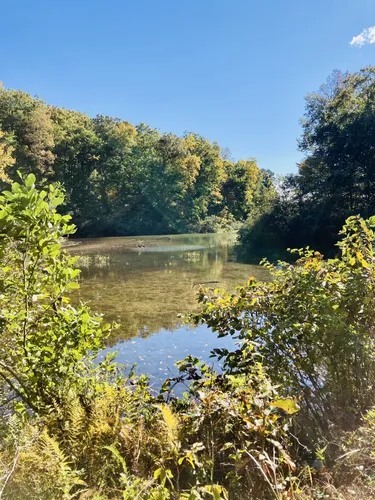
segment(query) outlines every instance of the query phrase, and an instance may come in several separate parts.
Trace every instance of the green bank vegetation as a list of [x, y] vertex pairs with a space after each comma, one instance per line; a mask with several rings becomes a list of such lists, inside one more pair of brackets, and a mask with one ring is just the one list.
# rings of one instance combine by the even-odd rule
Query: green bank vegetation
[[309, 245], [322, 251], [332, 253], [340, 229], [348, 216], [359, 214], [366, 218], [375, 214], [375, 67], [369, 67], [351, 74], [336, 71], [319, 90], [306, 96], [306, 111], [301, 121], [303, 133], [298, 145], [306, 158], [299, 164], [297, 174], [287, 176], [280, 184], [273, 208], [262, 215], [250, 218], [241, 233], [242, 243], [250, 250], [269, 250], [270, 246], [281, 248], [305, 246]]
[[[301, 148], [308, 153], [297, 175], [288, 177], [276, 190], [272, 175], [259, 169], [253, 161], [235, 163], [223, 157], [219, 147], [192, 133], [180, 138], [106, 117], [91, 118], [75, 112], [54, 108], [21, 92], [0, 89], [0, 177], [4, 187], [0, 201], [0, 499], [146, 499], [366, 499], [375, 497], [375, 298], [374, 214], [373, 185], [374, 68], [351, 75], [337, 74], [320, 92], [308, 97]], [[271, 238], [281, 245], [313, 243], [332, 252], [330, 260], [306, 246], [292, 251], [295, 262], [262, 263], [272, 279], [260, 282], [252, 278], [234, 294], [217, 289], [199, 291], [200, 312], [190, 319], [208, 325], [219, 337], [231, 335], [237, 342], [233, 350], [215, 349], [211, 357], [222, 364], [220, 371], [189, 356], [178, 364], [175, 375], [156, 393], [145, 376], [129, 372], [110, 355], [104, 360], [98, 355], [116, 325], [108, 325], [86, 305], [77, 305], [69, 297], [79, 289], [77, 260], [61, 246], [64, 238], [76, 232], [75, 221], [82, 234], [120, 234], [190, 230], [223, 230], [247, 219], [240, 238], [248, 246], [269, 244]], [[183, 386], [185, 393], [178, 398], [174, 389]]]
[[271, 203], [275, 195], [273, 173], [259, 169], [254, 159], [234, 162], [226, 150], [195, 133], [187, 133], [182, 137], [157, 131], [144, 124], [136, 126], [120, 119], [99, 115], [93, 118], [81, 113], [48, 105], [24, 92], [0, 88], [0, 151], [11, 148], [16, 165], [0, 163], [0, 181], [17, 180], [17, 171], [27, 174], [32, 172], [43, 186], [58, 181], [65, 187], [65, 203], [61, 210], [71, 215], [81, 235], [136, 235], [174, 233], [232, 231], [237, 230], [243, 221]]
[[[61, 239], [75, 231], [69, 217], [58, 214], [56, 209], [63, 201], [63, 193], [57, 185], [38, 191], [33, 174], [20, 183], [13, 183], [10, 191], [4, 191], [0, 199], [0, 282], [2, 347], [0, 353], [0, 445], [0, 497], [6, 499], [114, 499], [336, 498], [373, 497], [375, 413], [374, 409], [374, 305], [375, 275], [372, 228], [375, 221], [352, 216], [341, 231], [340, 257], [326, 261], [317, 251], [299, 250], [296, 265], [264, 263], [274, 280], [260, 283], [252, 279], [234, 295], [217, 290], [201, 290], [199, 299], [204, 309], [193, 319], [207, 324], [220, 335], [233, 335], [240, 343], [234, 351], [217, 350], [212, 354], [223, 362], [222, 372], [189, 357], [179, 363], [178, 377], [166, 381], [159, 395], [152, 392], [145, 376], [127, 375], [111, 356], [100, 362], [96, 356], [112, 328], [85, 306], [73, 307], [68, 294], [79, 287], [75, 260], [61, 248]], [[177, 399], [170, 390], [177, 384], [186, 383], [186, 393]]]

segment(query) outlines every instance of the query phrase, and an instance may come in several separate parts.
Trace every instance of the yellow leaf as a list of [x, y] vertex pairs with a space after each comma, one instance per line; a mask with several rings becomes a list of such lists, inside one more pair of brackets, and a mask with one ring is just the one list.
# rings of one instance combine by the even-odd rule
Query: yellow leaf
[[288, 414], [291, 415], [295, 413], [299, 410], [299, 404], [298, 406], [296, 399], [287, 398], [285, 399], [280, 399], [276, 400], [271, 403], [272, 406], [283, 410], [284, 411]]

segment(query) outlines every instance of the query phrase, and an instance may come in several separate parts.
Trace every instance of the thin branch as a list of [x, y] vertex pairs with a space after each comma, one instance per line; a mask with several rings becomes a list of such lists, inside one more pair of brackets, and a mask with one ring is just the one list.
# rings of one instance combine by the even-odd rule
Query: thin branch
[[0, 375], [16, 394], [30, 406], [30, 408], [37, 412], [38, 411], [38, 407], [33, 404], [30, 399], [27, 395], [27, 389], [13, 370], [2, 362], [0, 360], [0, 366], [2, 367], [10, 373], [17, 381], [24, 392], [23, 394], [8, 377], [7, 375], [0, 371]]
[[11, 477], [15, 471], [20, 453], [20, 449], [17, 449], [17, 452], [13, 460], [12, 468], [10, 470], [6, 475], [2, 485], [1, 484], [0, 493], [0, 499], [2, 498], [4, 491]]

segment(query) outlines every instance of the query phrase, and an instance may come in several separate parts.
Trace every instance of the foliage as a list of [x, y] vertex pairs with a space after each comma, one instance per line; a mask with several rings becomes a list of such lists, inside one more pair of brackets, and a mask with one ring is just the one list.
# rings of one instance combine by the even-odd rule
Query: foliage
[[40, 180], [51, 174], [51, 166], [54, 160], [54, 155], [52, 151], [54, 145], [53, 128], [50, 118], [50, 111], [39, 98], [32, 98], [28, 93], [10, 90], [0, 87], [0, 127], [3, 132], [11, 136], [13, 140], [14, 156], [17, 162], [17, 166], [8, 170], [8, 175], [14, 180], [16, 176], [16, 168], [20, 170], [24, 173], [32, 171]]
[[[190, 463], [199, 482], [220, 481], [235, 498], [242, 498], [245, 491], [252, 498], [280, 498], [289, 489], [295, 467], [288, 450], [290, 443], [287, 431], [289, 426], [288, 416], [298, 411], [294, 401], [280, 397], [276, 388], [271, 383], [261, 361], [255, 361], [250, 371], [243, 374], [219, 374], [196, 358], [189, 357], [179, 363], [180, 377], [176, 380], [190, 382], [189, 395], [185, 401], [177, 401], [176, 406], [184, 416], [184, 433], [188, 432], [188, 447], [185, 443], [185, 455], [179, 459], [179, 463]], [[172, 381], [167, 381], [162, 391], [170, 391]], [[285, 412], [279, 412], [279, 408], [284, 408]]]
[[375, 439], [375, 411], [372, 407], [364, 416], [360, 426], [354, 431], [343, 436], [341, 448], [341, 453], [336, 462], [334, 472], [335, 482], [343, 489], [348, 486], [356, 492], [357, 498], [370, 498], [374, 496], [375, 492], [374, 476], [375, 478], [374, 461]]
[[9, 139], [7, 142], [7, 137], [0, 129], [0, 182], [5, 182], [10, 181], [6, 171], [7, 168], [15, 163], [13, 156], [12, 158], [13, 148], [9, 143]]
[[[234, 162], [223, 159], [220, 147], [195, 133], [187, 133], [182, 137], [157, 131], [144, 124], [134, 126], [128, 122], [100, 115], [93, 118], [78, 112], [50, 106], [24, 92], [0, 88], [0, 127], [7, 135], [7, 140], [14, 150], [17, 167], [11, 166], [7, 168], [8, 179], [17, 180], [17, 170], [26, 173], [32, 172], [40, 183], [60, 182], [66, 191], [65, 204], [59, 208], [61, 213], [70, 214], [81, 235], [128, 235], [199, 231], [235, 227], [256, 210], [260, 203], [272, 196], [274, 190], [271, 176], [258, 168], [255, 160]], [[222, 224], [216, 218], [227, 212], [228, 223]]]
[[372, 374], [375, 368], [373, 359], [374, 345], [372, 331], [375, 323], [374, 310], [374, 273], [373, 232], [374, 220], [365, 221], [358, 217], [350, 217], [341, 232], [343, 238], [339, 244], [341, 258], [324, 260], [321, 254], [308, 249], [294, 250], [299, 257], [295, 265], [283, 262], [273, 265], [266, 261], [262, 264], [271, 272], [272, 280], [258, 283], [251, 277], [246, 287], [240, 288], [236, 294], [229, 294], [216, 290], [209, 296], [205, 290], [201, 292], [200, 299], [204, 304], [204, 312], [195, 317], [196, 321], [203, 321], [221, 336], [231, 334], [243, 342], [236, 351], [216, 350], [223, 359], [225, 369], [230, 373], [246, 373], [253, 361], [248, 352], [256, 352], [266, 360], [271, 380], [282, 387], [285, 395], [302, 397], [304, 412], [310, 420], [309, 432], [314, 440], [319, 433], [327, 435], [328, 427], [350, 428], [362, 413], [374, 403], [373, 381]]
[[73, 470], [67, 456], [57, 441], [49, 435], [45, 429], [41, 431], [29, 425], [23, 426], [19, 424], [17, 430], [22, 432], [22, 437], [13, 436], [13, 442], [9, 442], [8, 447], [3, 452], [2, 458], [9, 458], [13, 463], [14, 469], [8, 479], [9, 483], [3, 484], [4, 497], [8, 499], [7, 488], [11, 487], [11, 498], [28, 498], [38, 500], [44, 499], [49, 500], [53, 498], [72, 499], [78, 497], [74, 493], [74, 489], [85, 486], [78, 471]]
[[[0, 272], [2, 348], [0, 362], [1, 391], [0, 434], [0, 497], [6, 499], [118, 499], [222, 499], [345, 498], [345, 487], [360, 497], [373, 492], [374, 390], [374, 280], [373, 219], [349, 218], [341, 232], [340, 258], [324, 260], [321, 254], [308, 249], [297, 249], [298, 261], [293, 265], [280, 261], [276, 266], [263, 262], [274, 279], [259, 283], [252, 279], [234, 295], [217, 290], [199, 292], [204, 311], [194, 317], [223, 335], [232, 335], [240, 342], [233, 350], [215, 349], [211, 356], [223, 362], [220, 372], [190, 356], [178, 363], [179, 375], [166, 381], [159, 395], [152, 392], [147, 377], [128, 373], [109, 356], [100, 362], [96, 357], [106, 332], [99, 316], [93, 316], [87, 306], [72, 307], [67, 294], [79, 286], [73, 260], [61, 248], [61, 239], [74, 231], [68, 217], [55, 211], [64, 198], [60, 187], [52, 185], [43, 191], [36, 190], [32, 173], [0, 197]], [[172, 392], [179, 383], [188, 389], [180, 398]]]
[[0, 198], [0, 291], [1, 303], [0, 330], [3, 347], [0, 354], [0, 376], [5, 384], [2, 398], [7, 398], [9, 389], [32, 409], [41, 413], [58, 398], [60, 393], [76, 379], [79, 365], [94, 355], [100, 347], [103, 334], [100, 327], [101, 317], [91, 316], [86, 306], [75, 308], [71, 305], [66, 293], [79, 287], [76, 279], [80, 271], [74, 267], [75, 259], [61, 249], [60, 239], [74, 232], [74, 227], [69, 224], [70, 216], [57, 214], [56, 208], [64, 201], [61, 189], [51, 184], [47, 190], [38, 191], [34, 186], [35, 178], [31, 173], [22, 184], [14, 182], [10, 191], [4, 191]]
[[140, 498], [154, 499], [175, 498], [205, 499], [209, 498], [226, 499], [228, 490], [238, 498], [244, 498], [244, 491], [252, 491], [255, 498], [281, 497], [281, 492], [288, 489], [288, 478], [295, 467], [285, 447], [287, 443], [286, 420], [276, 409], [283, 404], [263, 374], [261, 380], [250, 377], [232, 377], [222, 380], [205, 366], [199, 366], [205, 377], [194, 385], [193, 397], [168, 403], [159, 401], [150, 395], [148, 386], [143, 379], [122, 379], [110, 385], [104, 381], [100, 393], [83, 401], [71, 390], [65, 401], [47, 415], [22, 428], [22, 444], [17, 434], [2, 451], [2, 462], [10, 463], [17, 456], [16, 465], [4, 488], [5, 498], [22, 498], [27, 490], [30, 498], [74, 498], [80, 495], [84, 498], [118, 498], [119, 491], [125, 499]]
[[220, 214], [206, 217], [206, 218], [194, 227], [192, 225], [193, 232], [206, 233], [223, 233], [227, 232], [230, 233], [238, 231], [241, 226], [241, 222], [237, 221], [230, 213], [229, 216], [227, 210], [223, 210]]
[[375, 214], [374, 188], [375, 184], [374, 128], [375, 122], [375, 67], [368, 67], [352, 74], [336, 71], [318, 91], [310, 94], [306, 98], [306, 111], [301, 123], [304, 130], [299, 145], [300, 149], [306, 155], [298, 167], [298, 173], [287, 177], [279, 190], [275, 205], [265, 216], [260, 218], [255, 225], [249, 223], [240, 236], [244, 244], [249, 247], [259, 245], [263, 247], [273, 238], [280, 248], [311, 245], [321, 251], [332, 253], [340, 228], [348, 216], [360, 214], [364, 219]]

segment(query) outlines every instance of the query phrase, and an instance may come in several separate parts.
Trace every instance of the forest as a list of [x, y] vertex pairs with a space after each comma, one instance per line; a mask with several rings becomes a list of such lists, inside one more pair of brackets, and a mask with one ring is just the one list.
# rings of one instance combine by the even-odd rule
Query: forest
[[305, 156], [296, 174], [288, 175], [279, 183], [278, 192], [271, 210], [248, 220], [241, 234], [243, 245], [259, 250], [275, 246], [279, 248], [310, 246], [332, 254], [339, 230], [348, 216], [360, 214], [365, 217], [375, 214], [375, 67], [368, 67], [353, 74], [335, 71], [327, 80], [318, 91], [310, 94], [306, 98], [305, 114], [301, 120], [303, 133], [298, 146]]
[[280, 250], [290, 247], [313, 246], [324, 252], [332, 252], [340, 229], [347, 217], [357, 214], [367, 217], [374, 213], [375, 151], [375, 67], [369, 67], [352, 74], [335, 71], [319, 89], [306, 97], [305, 115], [301, 118], [302, 132], [298, 147], [304, 155], [297, 172], [280, 178], [268, 170], [259, 168], [255, 159], [233, 161], [227, 150], [195, 133], [185, 133], [183, 137], [160, 132], [144, 124], [135, 126], [123, 120], [100, 115], [95, 117], [45, 104], [42, 100], [21, 91], [0, 89], [0, 151], [8, 151], [12, 159], [6, 168], [3, 160], [0, 164], [0, 180], [5, 188], [7, 180], [18, 180], [18, 171], [24, 174], [33, 173], [41, 186], [57, 181], [64, 186], [65, 200], [62, 212], [71, 215], [80, 236], [130, 235], [230, 231], [241, 229], [240, 240], [246, 253], [261, 253], [273, 248]]
[[[232, 162], [216, 145], [193, 133], [178, 137], [106, 117], [91, 118], [79, 113], [51, 107], [21, 91], [0, 90], [0, 169], [3, 188], [0, 198], [0, 336], [0, 498], [15, 500], [88, 499], [97, 500], [316, 499], [365, 499], [375, 498], [375, 321], [374, 184], [375, 67], [352, 74], [334, 73], [320, 90], [307, 97], [300, 148], [306, 155], [295, 174], [279, 179], [258, 167], [254, 160]], [[117, 324], [107, 324], [104, 317], [84, 303], [77, 304], [72, 297], [80, 287], [79, 260], [68, 252], [66, 239], [78, 233], [82, 235], [133, 234], [155, 232], [230, 230], [239, 227], [239, 239], [244, 251], [293, 247], [286, 260], [260, 262], [269, 278], [262, 281], [250, 276], [246, 284], [232, 292], [216, 288], [200, 288], [196, 296], [201, 309], [187, 317], [194, 325], [206, 325], [220, 338], [233, 337], [233, 348], [215, 348], [211, 355], [221, 368], [188, 355], [177, 363], [176, 370], [155, 392], [148, 377], [118, 363], [115, 354], [100, 355]]]
[[135, 126], [119, 119], [99, 115], [93, 118], [78, 112], [50, 106], [24, 92], [0, 88], [0, 115], [1, 147], [11, 150], [15, 163], [5, 169], [0, 165], [0, 180], [17, 180], [17, 172], [34, 174], [41, 185], [60, 181], [66, 192], [63, 211], [71, 215], [80, 235], [87, 236], [160, 234], [236, 230], [243, 221], [271, 205], [275, 195], [274, 177], [271, 172], [260, 169], [254, 159], [231, 161], [229, 152], [195, 133], [186, 133], [182, 138], [170, 133], [162, 133], [144, 124]]

